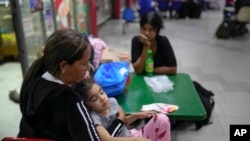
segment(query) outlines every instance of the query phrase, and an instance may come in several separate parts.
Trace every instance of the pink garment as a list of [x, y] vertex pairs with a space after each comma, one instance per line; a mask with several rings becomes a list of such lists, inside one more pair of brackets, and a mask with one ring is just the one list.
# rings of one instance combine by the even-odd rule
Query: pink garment
[[171, 131], [169, 118], [165, 115], [160, 113], [158, 114], [152, 118], [151, 118], [149, 122], [139, 130], [134, 129], [130, 130], [131, 136], [136, 137], [145, 137], [152, 140], [153, 141], [171, 141]]
[[94, 57], [93, 64], [95, 69], [99, 67], [100, 61], [102, 55], [103, 49], [104, 49], [108, 46], [106, 44], [102, 39], [98, 38], [89, 37], [88, 40], [89, 38], [90, 43], [94, 50]]

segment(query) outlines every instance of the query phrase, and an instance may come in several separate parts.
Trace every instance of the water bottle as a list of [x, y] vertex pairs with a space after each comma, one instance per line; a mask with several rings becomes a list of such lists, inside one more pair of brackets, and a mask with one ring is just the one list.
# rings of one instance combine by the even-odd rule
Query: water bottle
[[147, 57], [145, 63], [145, 69], [146, 75], [151, 76], [153, 75], [154, 65], [154, 61], [152, 55], [152, 50], [148, 49], [150, 50], [147, 50]]

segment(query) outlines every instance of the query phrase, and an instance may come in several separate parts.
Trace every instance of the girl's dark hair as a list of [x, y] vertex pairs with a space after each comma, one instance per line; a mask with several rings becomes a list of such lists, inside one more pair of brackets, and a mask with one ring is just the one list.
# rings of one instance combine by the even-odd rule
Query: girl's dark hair
[[87, 96], [88, 92], [92, 87], [95, 82], [91, 79], [87, 79], [89, 80], [83, 80], [80, 82], [76, 84], [75, 88], [74, 88], [76, 92], [80, 94], [82, 97], [83, 95], [84, 100]]
[[79, 32], [75, 30], [69, 29], [62, 29], [54, 32], [47, 40], [45, 44], [44, 52], [44, 56], [38, 59], [32, 64], [24, 78], [24, 79], [21, 90], [21, 100], [22, 98], [22, 94], [25, 94], [28, 89], [28, 83], [40, 77], [43, 73], [47, 71], [51, 73], [53, 76], [58, 77], [60, 70], [60, 62], [65, 61], [69, 64], [72, 64], [83, 57], [83, 54], [89, 43], [88, 37]]
[[143, 16], [140, 20], [140, 28], [141, 28], [146, 24], [151, 24], [154, 28], [157, 34], [159, 33], [161, 28], [163, 27], [163, 23], [161, 18], [158, 13], [154, 12], [150, 12], [148, 13], [143, 15]]

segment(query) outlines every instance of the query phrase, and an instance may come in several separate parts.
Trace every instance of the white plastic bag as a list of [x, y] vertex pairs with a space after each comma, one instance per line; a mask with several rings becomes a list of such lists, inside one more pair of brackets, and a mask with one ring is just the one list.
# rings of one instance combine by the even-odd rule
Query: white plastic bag
[[157, 76], [152, 76], [150, 77], [144, 76], [144, 79], [147, 85], [151, 88], [152, 88], [153, 91], [157, 93], [166, 92], [167, 92], [174, 89], [173, 87], [174, 83], [170, 80], [168, 78], [166, 75], [155, 75]]

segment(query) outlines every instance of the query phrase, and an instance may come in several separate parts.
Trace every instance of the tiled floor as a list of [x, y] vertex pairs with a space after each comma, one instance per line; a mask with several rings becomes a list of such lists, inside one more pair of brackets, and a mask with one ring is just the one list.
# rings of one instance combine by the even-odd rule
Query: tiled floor
[[[202, 13], [202, 18], [197, 20], [186, 19], [180, 20], [174, 20], [166, 19], [164, 23], [165, 27], [160, 33], [168, 36], [175, 51], [178, 63], [178, 72], [184, 72], [190, 74], [191, 78], [199, 82], [207, 88], [215, 93], [215, 100], [216, 104], [212, 116], [213, 124], [207, 126], [198, 131], [194, 131], [194, 125], [185, 129], [172, 131], [172, 141], [229, 141], [229, 124], [250, 124], [250, 110], [248, 109], [250, 98], [250, 33], [243, 37], [226, 40], [219, 40], [215, 38], [214, 33], [222, 18], [222, 11], [207, 11]], [[20, 114], [18, 105], [8, 100], [8, 94], [9, 90], [17, 88], [19, 90], [22, 78], [20, 64], [16, 63], [7, 63], [0, 66], [0, 112], [0, 139], [4, 136], [15, 136], [18, 131], [18, 125], [20, 118]], [[102, 25], [99, 31], [99, 36], [112, 48], [130, 52], [130, 41], [133, 36], [138, 34], [139, 30], [138, 23], [129, 24], [129, 26], [126, 30], [126, 35], [122, 34], [122, 20], [111, 20]]]

